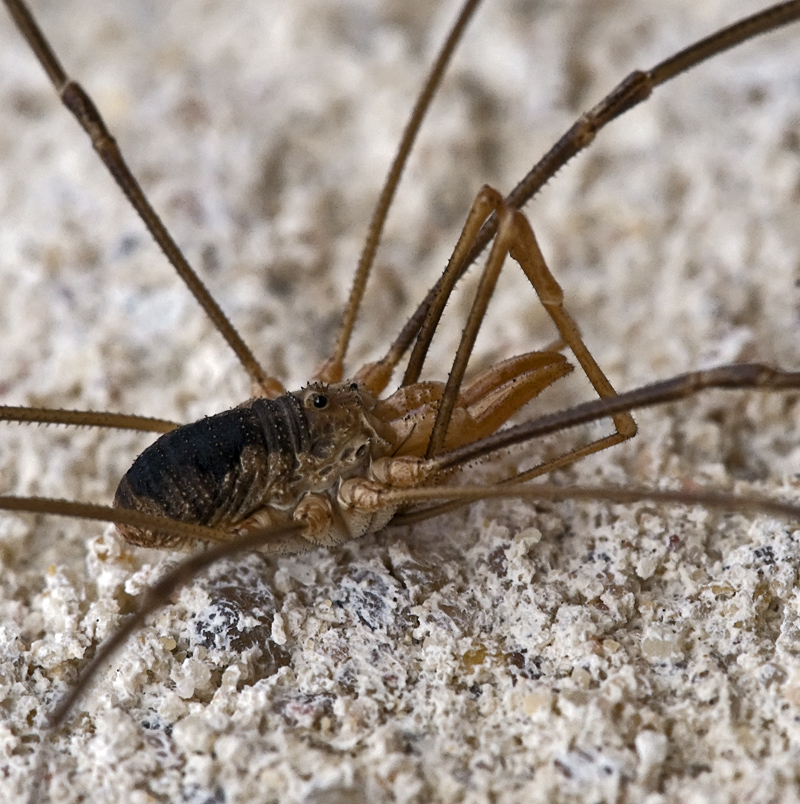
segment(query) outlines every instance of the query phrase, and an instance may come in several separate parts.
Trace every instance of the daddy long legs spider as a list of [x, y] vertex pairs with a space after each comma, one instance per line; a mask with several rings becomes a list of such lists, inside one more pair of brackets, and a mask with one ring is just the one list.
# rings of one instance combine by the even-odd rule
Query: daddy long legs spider
[[[362, 795], [368, 799], [383, 789], [417, 784], [420, 797], [447, 800], [447, 786], [430, 769], [446, 767], [444, 778], [462, 780], [464, 768], [480, 790], [502, 790], [507, 779], [471, 764], [484, 753], [490, 770], [499, 755], [522, 765], [510, 784], [532, 784], [530, 744], [513, 751], [515, 737], [523, 743], [537, 739], [548, 750], [532, 766], [541, 771], [537, 781], [567, 794], [577, 784], [604, 792], [633, 775], [640, 791], [666, 780], [679, 787], [681, 782], [717, 786], [729, 753], [717, 743], [697, 746], [705, 724], [722, 722], [720, 712], [727, 712], [727, 721], [741, 737], [743, 724], [752, 730], [750, 709], [734, 711], [730, 699], [766, 694], [765, 710], [785, 713], [782, 733], [791, 753], [792, 659], [781, 643], [769, 654], [767, 646], [779, 620], [782, 631], [790, 628], [792, 541], [784, 524], [746, 535], [718, 515], [666, 511], [643, 505], [637, 515], [624, 515], [604, 504], [533, 515], [527, 505], [504, 506], [501, 514], [473, 512], [467, 522], [474, 528], [490, 520], [479, 535], [443, 533], [435, 521], [414, 529], [400, 544], [368, 545], [353, 552], [282, 560], [273, 579], [281, 616], [270, 626], [270, 615], [252, 615], [281, 644], [269, 658], [254, 658], [236, 645], [240, 659], [235, 664], [208, 620], [236, 619], [241, 600], [219, 579], [228, 604], [204, 617], [182, 597], [173, 616], [185, 618], [182, 626], [159, 625], [138, 657], [117, 658], [108, 684], [85, 715], [90, 720], [71, 732], [75, 754], [60, 753], [71, 796], [80, 795], [80, 789], [122, 796], [122, 790], [149, 789], [156, 796], [189, 798], [209, 789], [233, 798], [257, 777], [267, 776], [277, 798]], [[598, 341], [601, 364], [621, 389], [703, 364], [757, 358], [777, 365], [794, 366], [792, 285], [786, 278], [797, 267], [792, 225], [792, 177], [796, 183], [796, 146], [791, 121], [798, 119], [789, 86], [797, 73], [790, 60], [776, 68], [779, 51], [790, 51], [790, 31], [714, 60], [673, 87], [658, 92], [648, 104], [620, 123], [548, 188], [529, 210], [552, 265], [567, 292], [568, 305], [593, 346]], [[375, 284], [396, 294], [382, 300], [378, 288], [368, 307], [374, 312], [359, 336], [367, 343], [395, 330], [384, 323], [406, 287], [404, 266], [430, 260], [432, 276], [446, 259], [453, 235], [440, 244], [439, 224], [459, 225], [476, 187], [485, 179], [506, 189], [577, 113], [593, 103], [633, 67], [648, 65], [736, 16], [700, 21], [701, 9], [674, 8], [661, 29], [650, 16], [631, 27], [635, 4], [576, 10], [570, 20], [555, 9], [496, 11], [495, 19], [482, 17], [469, 36], [479, 37], [461, 56], [464, 71], [450, 81], [457, 86], [443, 99], [441, 134], [435, 125], [420, 147], [418, 174], [402, 186], [420, 185], [419, 176], [434, 183], [425, 207], [438, 216], [395, 225], [402, 238], [416, 231], [423, 246], [390, 241]], [[37, 356], [40, 365], [29, 401], [63, 407], [118, 408], [189, 420], [195, 415], [224, 408], [248, 394], [231, 361], [221, 370], [207, 356], [213, 335], [203, 342], [196, 332], [207, 324], [169, 321], [166, 312], [153, 326], [158, 342], [167, 329], [184, 333], [188, 355], [141, 362], [141, 376], [130, 367], [106, 387], [106, 349], [124, 350], [121, 365], [145, 351], [143, 299], [173, 311], [172, 290], [159, 290], [154, 275], [161, 260], [156, 251], [132, 269], [145, 287], [118, 305], [133, 321], [108, 316], [133, 339], [130, 346], [105, 347], [96, 359], [87, 345], [87, 336], [79, 330], [81, 307], [90, 320], [98, 309], [111, 309], [114, 299], [92, 303], [93, 283], [108, 284], [103, 270], [94, 269], [80, 280], [78, 293], [66, 268], [96, 262], [95, 231], [112, 228], [98, 221], [100, 202], [66, 200], [49, 249], [39, 223], [39, 262], [55, 275], [52, 309], [62, 331], [47, 323], [50, 340]], [[244, 202], [237, 201], [242, 229], [274, 205], [278, 215], [293, 213], [309, 198], [315, 198], [294, 221], [253, 237], [243, 252], [244, 233], [234, 236], [228, 254], [220, 238], [205, 234], [197, 249], [209, 266], [245, 262], [246, 252], [256, 254], [239, 286], [234, 278], [224, 280], [234, 301], [254, 316], [278, 366], [285, 338], [270, 337], [268, 327], [297, 327], [297, 319], [309, 319], [310, 343], [320, 358], [335, 321], [334, 305], [295, 292], [292, 280], [304, 264], [321, 290], [346, 283], [328, 278], [347, 250], [347, 239], [334, 246], [332, 232], [356, 210], [342, 210], [342, 177], [356, 160], [327, 163], [333, 174], [314, 196], [284, 174], [297, 170], [304, 179], [316, 139], [297, 135], [315, 96], [303, 97], [302, 69], [292, 73], [298, 96], [295, 128], [286, 128], [281, 163], [265, 143], [264, 126], [250, 124], [250, 145], [242, 144], [244, 137], [220, 148], [226, 158], [259, 142], [266, 152], [254, 160], [261, 170], [256, 181], [250, 163], [243, 183], [261, 201], [245, 220]], [[572, 469], [570, 479], [587, 482], [602, 473], [605, 478], [650, 483], [667, 476], [725, 484], [733, 481], [767, 481], [786, 477], [795, 463], [791, 408], [784, 397], [743, 396], [743, 402], [718, 395], [679, 408], [640, 414], [650, 431], [648, 444], [605, 453]], [[36, 543], [9, 526], [11, 557], [26, 549], [27, 560], [12, 561], [12, 569], [31, 573], [38, 562], [66, 567], [49, 575], [48, 588], [42, 595], [38, 587], [20, 644], [35, 639], [34, 656], [44, 669], [34, 678], [46, 698], [56, 676], [67, 676], [81, 661], [88, 621], [93, 620], [99, 638], [118, 615], [112, 608], [129, 606], [135, 586], [154, 576], [145, 572], [122, 590], [122, 564], [127, 578], [128, 555], [111, 561], [107, 541], [91, 549], [93, 566], [117, 566], [87, 582], [80, 564], [44, 553], [46, 540], [39, 530]], [[28, 428], [16, 430], [10, 454], [22, 438], [39, 438], [38, 446], [19, 448], [13, 477], [25, 490], [64, 496], [109, 498], [106, 474], [112, 474], [120, 452], [137, 451], [130, 436], [119, 447], [106, 433], [69, 435], [70, 447], [82, 450], [78, 465], [67, 460], [65, 431], [32, 435]], [[495, 300], [502, 322], [488, 331], [488, 356], [525, 350], [543, 323], [529, 319], [527, 289], [525, 296], [513, 288]], [[206, 192], [163, 190], [183, 220], [219, 221], [225, 202], [212, 194], [234, 160], [211, 172], [212, 202]], [[502, 101], [511, 79], [480, 78], [475, 53], [497, 53], [490, 61], [509, 62], [511, 73], [526, 72], [522, 110]], [[264, 244], [294, 238], [270, 288], [289, 312], [262, 311]], [[762, 785], [764, 768], [786, 765], [786, 754], [772, 754], [774, 765], [755, 762], [760, 731], [736, 746], [736, 757], [751, 775], [742, 784]], [[149, 247], [131, 215], [127, 239], [117, 225], [115, 238], [100, 251], [123, 263]], [[204, 119], [216, 105], [182, 92], [177, 122], [197, 131], [218, 131]], [[433, 746], [431, 711], [440, 714], [435, 729], [455, 733], [483, 712], [486, 729], [460, 747]], [[709, 713], [689, 720], [688, 739], [675, 745], [675, 711], [661, 703], [671, 693], [684, 702], [700, 702]], [[527, 18], [528, 38], [520, 36], [528, 60], [531, 49], [551, 67], [539, 69], [541, 80], [533, 87], [527, 61], [515, 67], [506, 45]], [[599, 718], [591, 735], [577, 741], [574, 730], [593, 709], [622, 695], [622, 726]], [[431, 175], [438, 162], [444, 174], [456, 172], [436, 144], [447, 141], [460, 156], [455, 165], [480, 179], [465, 190]], [[96, 168], [78, 132], [68, 154], [87, 153], [85, 165], [72, 169], [80, 175], [48, 189], [51, 200], [65, 194]], [[20, 92], [18, 83], [9, 108], [28, 119], [52, 103], [42, 89], [40, 94]], [[172, 674], [171, 687], [150, 711], [160, 715], [150, 721], [131, 705], [136, 693], [154, 702], [163, 679]], [[25, 293], [10, 294], [11, 327], [29, 346], [20, 323], [42, 319], [15, 303]], [[308, 40], [312, 50], [329, 18], [318, 10], [316, 26], [298, 22], [297, 40]], [[392, 640], [411, 640], [415, 671], [392, 661]], [[27, 254], [22, 284], [34, 285], [33, 300], [40, 307], [44, 283], [35, 284], [36, 251]], [[761, 131], [773, 148], [750, 168], [746, 152]], [[19, 148], [30, 149], [34, 162], [62, 146], [65, 134], [55, 137], [59, 145], [36, 145], [22, 137]], [[299, 341], [284, 348], [283, 364], [309, 368]], [[733, 631], [716, 641], [710, 660], [699, 637], [727, 624]], [[370, 750], [381, 755], [377, 772], [352, 760], [350, 745], [363, 745], [360, 759], [366, 761]], [[470, 132], [460, 148], [453, 120], [477, 117], [484, 126], [468, 126]], [[180, 61], [173, 41], [159, 50], [155, 42], [157, 66]], [[168, 375], [198, 373], [191, 386], [166, 390]], [[216, 58], [214, 69], [232, 59], [228, 45], [199, 50]], [[705, 173], [688, 160], [687, 149], [712, 153]], [[124, 110], [130, 102], [105, 72], [109, 95]], [[114, 23], [97, 23], [99, 40], [121, 40]], [[398, 21], [387, 23], [385, 53], [397, 46]], [[458, 678], [444, 685], [435, 682], [441, 667], [457, 669]], [[641, 679], [631, 675], [632, 657], [642, 660], [650, 671]], [[173, 143], [172, 163], [190, 138], [164, 136]], [[737, 674], [718, 657], [734, 655], [745, 669]], [[88, 203], [92, 227], [81, 228], [75, 220]], [[408, 33], [409, 62], [416, 63], [420, 47]], [[493, 50], [482, 38], [493, 24], [499, 36]], [[127, 18], [133, 31], [146, 25], [149, 39], [153, 21]], [[470, 613], [480, 600], [497, 603], [485, 614]], [[82, 64], [70, 64], [70, 71], [91, 87]], [[616, 38], [607, 33], [616, 15], [625, 22]], [[186, 156], [185, 174], [199, 169], [200, 158]], [[57, 525], [59, 533], [80, 532], [83, 539], [87, 527]], [[366, 58], [355, 34], [348, 44], [360, 59]], [[374, 652], [371, 668], [359, 661], [359, 650]], [[308, 756], [326, 757], [304, 776]], [[333, 129], [346, 112], [333, 102]], [[500, 152], [504, 126], [515, 142]], [[220, 36], [226, 20], [205, 21]], [[67, 559], [77, 543], [61, 536]], [[268, 190], [277, 183], [287, 188], [276, 200]], [[62, 238], [69, 231], [79, 229], [74, 247]], [[379, 729], [380, 712], [393, 711], [394, 716]], [[11, 696], [17, 715], [28, 699]], [[77, 467], [89, 467], [89, 481], [79, 480]], [[133, 114], [133, 125], [148, 128], [141, 113]], [[153, 108], [170, 103], [157, 90]], [[687, 81], [696, 86], [703, 100], [692, 99]], [[102, 336], [102, 343], [124, 344], [126, 339]], [[149, 389], [133, 387], [151, 372]], [[686, 589], [685, 566], [697, 568]], [[540, 529], [519, 534], [520, 521]], [[85, 59], [101, 61], [98, 44]], [[116, 762], [104, 752], [107, 745], [117, 747]], [[744, 70], [738, 93], [731, 77]], [[312, 247], [335, 253], [327, 262]], [[669, 594], [680, 588], [684, 609]], [[140, 136], [144, 150], [153, 149], [151, 138]], [[546, 34], [555, 40], [547, 62]], [[29, 213], [37, 201], [14, 205]], [[115, 207], [112, 189], [102, 207]], [[3, 620], [16, 627], [20, 612]], [[186, 301], [186, 321], [197, 313]], [[442, 344], [440, 354], [453, 354], [451, 344]], [[431, 12], [415, 8], [417, 22]], [[234, 388], [230, 399], [212, 396]], [[412, 214], [418, 201], [402, 201]], [[268, 608], [265, 590], [256, 603]], [[155, 402], [138, 404], [137, 393]], [[418, 670], [434, 674], [419, 682]], [[80, 371], [67, 378], [70, 362]], [[513, 153], [525, 156], [514, 168]], [[379, 169], [362, 168], [365, 178]]]

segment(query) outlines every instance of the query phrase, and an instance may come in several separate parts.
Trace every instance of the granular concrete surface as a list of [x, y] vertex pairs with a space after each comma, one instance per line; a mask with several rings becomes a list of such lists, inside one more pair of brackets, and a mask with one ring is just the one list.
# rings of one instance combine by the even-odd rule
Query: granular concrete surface
[[[800, 538], [794, 522], [740, 510], [510, 500], [479, 503], [415, 526], [390, 528], [342, 548], [279, 558], [241, 556], [188, 584], [112, 658], [50, 744], [42, 796], [48, 801], [357, 804], [368, 802], [787, 802], [800, 800]], [[426, 0], [35, 1], [35, 9], [68, 69], [91, 90], [155, 205], [217, 299], [266, 367], [292, 387], [301, 387], [330, 349], [372, 208], [422, 75], [455, 12], [455, 3]], [[800, 25], [730, 52], [657, 90], [650, 102], [611, 125], [525, 208], [588, 344], [618, 390], [723, 362], [754, 361], [800, 370], [797, 310], [800, 250]], [[3, 9], [0, 48], [0, 394], [5, 404], [120, 411], [187, 421], [231, 407], [249, 395], [246, 375], [152, 243], [52, 90]], [[569, 3], [486, 0], [473, 22], [422, 133], [393, 209], [348, 359], [351, 370], [380, 354], [447, 260], [472, 198], [485, 181], [506, 192], [574, 119], [634, 68], [647, 66], [760, 5], [752, 0], [588, 0]], [[126, 546], [103, 524], [3, 513], [0, 523], [0, 801], [24, 801], [50, 709], [176, 555]], [[553, 482], [756, 493], [797, 501], [800, 437], [797, 394], [727, 391], [637, 413], [638, 438], [554, 474]], [[153, 438], [137, 433], [2, 424], [0, 435], [0, 491], [107, 503], [129, 463]], [[515, 263], [504, 270], [474, 357], [474, 368], [552, 342], [554, 331]], [[454, 480], [487, 483], [609, 430], [606, 422], [499, 455]], [[476, 284], [474, 269], [447, 311], [425, 375], [444, 379]], [[520, 419], [592, 398], [591, 388], [577, 370], [520, 413]]]

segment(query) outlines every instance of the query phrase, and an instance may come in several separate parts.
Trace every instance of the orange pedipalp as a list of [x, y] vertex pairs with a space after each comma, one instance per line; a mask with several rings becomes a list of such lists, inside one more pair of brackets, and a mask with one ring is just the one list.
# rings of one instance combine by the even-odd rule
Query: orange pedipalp
[[[517, 411], [554, 382], [570, 373], [573, 369], [564, 356], [556, 352], [530, 352], [503, 361], [480, 373], [458, 396], [445, 441], [445, 450], [450, 450], [483, 438], [495, 432]], [[377, 403], [371, 412], [377, 418], [389, 424], [396, 434], [395, 456], [408, 455], [422, 457], [425, 453], [445, 386], [443, 382], [424, 381], [402, 387], [389, 397]]]

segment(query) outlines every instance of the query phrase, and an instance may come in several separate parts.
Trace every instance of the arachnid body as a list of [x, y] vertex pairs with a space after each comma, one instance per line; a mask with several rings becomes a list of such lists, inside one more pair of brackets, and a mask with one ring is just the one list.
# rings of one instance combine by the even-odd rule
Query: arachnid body
[[[676, 799], [699, 787], [735, 798], [769, 786], [785, 797], [799, 740], [794, 726], [799, 670], [793, 657], [794, 537], [785, 523], [644, 505], [631, 512], [599, 503], [534, 510], [526, 503], [490, 504], [337, 552], [280, 560], [272, 571], [251, 558], [192, 586], [116, 659], [57, 748], [53, 788], [72, 796], [253, 800], [455, 800], [468, 794], [483, 798], [641, 796], [654, 789]], [[77, 39], [66, 45], [70, 69], [110, 107], [115, 129], [179, 240], [204, 264], [227, 312], [294, 389], [325, 356], [386, 157], [419, 80], [419, 53], [433, 50], [448, 14], [425, 3], [393, 11], [296, 7], [262, 23], [246, 5], [209, 20], [171, 6], [172, 24], [156, 24], [126, 7], [110, 18], [59, 4], [42, 23]], [[709, 62], [619, 122], [551, 183], [528, 211], [586, 339], [619, 389], [699, 366], [750, 358], [788, 367], [800, 365], [795, 338], [798, 70], [791, 29]], [[4, 24], [4, 108], [18, 129], [2, 125], [7, 197], [3, 200], [2, 255], [8, 402], [123, 410], [186, 421], [230, 407], [248, 396], [247, 382], [116, 194], [77, 128], [52, 99], [15, 34]], [[574, 118], [634, 67], [646, 66], [752, 8], [712, 12], [677, 2], [656, 19], [638, 3], [592, 3], [587, 10], [487, 3], [473, 25], [404, 183], [356, 338], [354, 364], [368, 360], [445, 263], [470, 201], [484, 180], [506, 189]], [[108, 537], [94, 543], [83, 568], [86, 524], [7, 521], [4, 618], [12, 762], [11, 791], [23, 780], [34, 694], [49, 702], [158, 570], [130, 574], [133, 558]], [[641, 441], [574, 466], [565, 478], [585, 483], [599, 475], [616, 481], [780, 485], [798, 466], [794, 398], [716, 395], [639, 416]], [[3, 472], [22, 492], [104, 501], [146, 439], [141, 436], [3, 428]], [[484, 366], [553, 338], [531, 292], [510, 269], [502, 281], [478, 356]], [[434, 371], [445, 373], [463, 316], [456, 301], [449, 327], [435, 344]], [[553, 407], [579, 396], [579, 385], [551, 388]], [[729, 762], [741, 777], [723, 784]], [[267, 105], [289, 95], [279, 113]]]

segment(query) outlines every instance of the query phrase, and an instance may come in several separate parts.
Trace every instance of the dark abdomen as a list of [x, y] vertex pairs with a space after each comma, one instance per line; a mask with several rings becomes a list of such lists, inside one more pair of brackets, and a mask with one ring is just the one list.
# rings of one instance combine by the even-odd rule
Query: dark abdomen
[[[115, 506], [207, 526], [231, 528], [269, 500], [270, 492], [276, 481], [290, 476], [296, 465], [296, 454], [308, 448], [308, 430], [300, 402], [290, 393], [276, 400], [257, 399], [236, 408], [179, 428], [162, 436], [139, 456], [121, 481], [115, 495]], [[119, 530], [128, 541], [150, 547], [176, 547], [182, 539], [167, 532], [147, 531], [129, 526], [119, 526]]]

